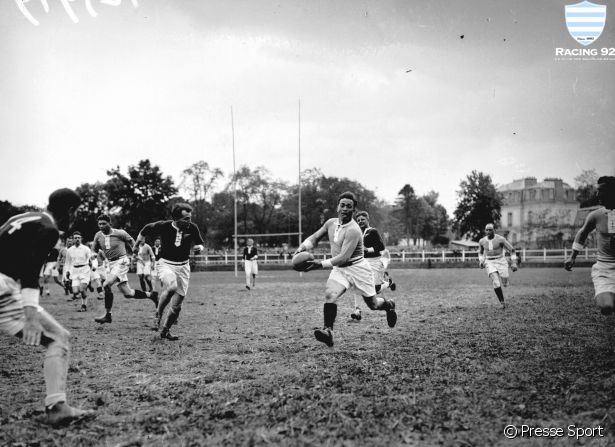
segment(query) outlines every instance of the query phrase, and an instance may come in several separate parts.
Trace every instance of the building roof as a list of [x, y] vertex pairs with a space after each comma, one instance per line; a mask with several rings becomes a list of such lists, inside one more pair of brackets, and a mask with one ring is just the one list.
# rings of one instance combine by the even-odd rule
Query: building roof
[[[519, 179], [507, 184], [499, 186], [497, 190], [501, 192], [511, 191], [515, 191], [527, 189], [554, 189], [556, 181], [561, 181], [561, 179], [550, 178], [546, 178], [541, 182], [537, 182], [535, 177], [528, 177], [527, 178]], [[570, 185], [562, 181], [563, 189], [573, 189]]]

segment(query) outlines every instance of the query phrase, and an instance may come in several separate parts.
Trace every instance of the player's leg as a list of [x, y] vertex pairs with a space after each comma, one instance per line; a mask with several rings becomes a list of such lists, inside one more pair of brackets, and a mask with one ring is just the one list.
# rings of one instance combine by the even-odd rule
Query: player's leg
[[81, 302], [81, 306], [79, 310], [81, 312], [87, 311], [87, 290], [90, 283], [91, 273], [88, 268], [88, 270], [83, 272], [80, 277], [81, 277], [80, 292]]
[[256, 260], [255, 260], [253, 261], [252, 262], [252, 270], [251, 274], [252, 278], [251, 277], [252, 288], [256, 287], [255, 286], [256, 279], [258, 272], [258, 265]]
[[111, 311], [113, 306], [114, 296], [111, 287], [119, 280], [115, 273], [111, 270], [103, 283], [104, 296], [105, 314], [99, 317], [95, 318], [95, 322], [103, 324], [112, 322], [112, 316]]
[[177, 340], [178, 337], [171, 335], [169, 331], [172, 325], [176, 323], [180, 313], [182, 304], [188, 290], [190, 274], [190, 267], [188, 263], [184, 265], [175, 267], [176, 274], [175, 278], [177, 286], [172, 296], [170, 304], [170, 308], [160, 333], [160, 337], [169, 340]]
[[159, 305], [158, 304], [158, 294], [155, 292], [146, 292], [142, 289], [140, 290], [131, 288], [128, 282], [129, 262], [120, 262], [117, 267], [118, 288], [123, 294], [126, 298], [141, 299], [151, 299], [155, 306]]
[[172, 340], [173, 341], [178, 340], [179, 337], [170, 334], [170, 328], [177, 322], [185, 295], [181, 295], [176, 292], [172, 294], [170, 301], [170, 308], [167, 314], [165, 319], [160, 332], [160, 337], [164, 339]]
[[245, 287], [247, 290], [251, 290], [251, 280], [252, 266], [251, 261], [247, 260], [245, 260], [244, 265], [245, 276], [245, 280], [246, 284]]
[[177, 277], [175, 269], [176, 267], [163, 262], [158, 267], [158, 272], [161, 283], [161, 288], [155, 319], [155, 327], [152, 329], [159, 330], [160, 328], [160, 324], [165, 310], [177, 288]]
[[491, 278], [494, 291], [498, 299], [502, 306], [502, 308], [505, 308], [506, 306], [505, 302], [502, 288], [502, 284], [499, 272], [495, 271], [491, 273], [490, 272], [489, 277]]
[[607, 263], [598, 261], [592, 266], [591, 275], [595, 291], [595, 301], [602, 314], [607, 315], [615, 312], [615, 265], [610, 265]]
[[352, 320], [360, 321], [362, 318], [362, 312], [357, 302], [356, 296], [357, 295], [353, 293], [354, 309], [350, 316]]
[[325, 296], [325, 302], [323, 308], [323, 313], [324, 325], [322, 329], [318, 329], [314, 331], [315, 338], [330, 347], [333, 347], [333, 328], [337, 314], [337, 299], [346, 292], [350, 285], [346, 279], [339, 271], [339, 269], [334, 269], [330, 275], [326, 285]]
[[[47, 415], [47, 422], [54, 426], [64, 425], [93, 413], [92, 411], [87, 411], [69, 406], [66, 402], [66, 387], [70, 353], [70, 333], [65, 329], [49, 314], [41, 308], [38, 313], [39, 321], [43, 329], [41, 344], [46, 347], [46, 353], [43, 368], [46, 390], [45, 406]], [[15, 335], [21, 338], [23, 334], [21, 329]], [[21, 325], [23, 329], [23, 320]]]
[[69, 301], [79, 300], [80, 295], [81, 291], [80, 289], [81, 283], [79, 274], [77, 269], [73, 269], [70, 273], [71, 281], [71, 290], [73, 295], [71, 299]]
[[373, 272], [368, 263], [364, 262], [354, 266], [348, 267], [348, 271], [351, 276], [351, 282], [362, 295], [365, 303], [372, 310], [386, 311], [387, 322], [390, 328], [395, 327], [397, 320], [397, 314], [395, 308], [395, 302], [391, 299], [381, 297], [376, 295], [376, 291]]
[[595, 296], [596, 303], [602, 314], [607, 315], [612, 314], [615, 310], [615, 292], [602, 292]]

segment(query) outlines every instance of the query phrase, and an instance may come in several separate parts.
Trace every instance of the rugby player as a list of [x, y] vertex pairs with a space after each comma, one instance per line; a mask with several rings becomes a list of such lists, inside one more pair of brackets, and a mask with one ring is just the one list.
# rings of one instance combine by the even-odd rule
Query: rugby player
[[[385, 247], [379, 232], [376, 228], [370, 226], [369, 221], [369, 214], [365, 211], [360, 211], [355, 214], [355, 219], [362, 232], [363, 236], [364, 257], [368, 262], [373, 272], [375, 285], [377, 293], [380, 293], [385, 289], [390, 287], [393, 291], [397, 288], [391, 277], [385, 274], [386, 265], [382, 255], [385, 249]], [[361, 309], [357, 306], [355, 301], [355, 309], [351, 315], [352, 319], [361, 320]], [[386, 257], [387, 265], [389, 259]]]
[[82, 237], [80, 232], [76, 231], [72, 234], [73, 244], [67, 251], [65, 268], [70, 274], [72, 285], [73, 299], [76, 300], [81, 296], [81, 306], [78, 312], [83, 312], [87, 311], [87, 295], [86, 291], [87, 287], [90, 282], [91, 271], [90, 266], [90, 260], [92, 256], [92, 252], [88, 246], [82, 243]]
[[326, 284], [325, 301], [323, 308], [324, 318], [324, 329], [317, 329], [314, 333], [316, 339], [330, 347], [333, 347], [333, 328], [337, 313], [337, 299], [345, 293], [349, 288], [354, 287], [362, 296], [369, 309], [385, 311], [389, 327], [394, 327], [397, 321], [394, 300], [377, 297], [373, 274], [369, 264], [364, 257], [362, 232], [357, 223], [352, 219], [357, 203], [355, 196], [352, 192], [345, 192], [338, 197], [337, 218], [332, 218], [326, 221], [322, 227], [304, 241], [299, 247], [295, 253], [312, 249], [326, 234], [331, 244], [331, 252], [332, 258], [324, 261], [314, 260], [309, 262], [307, 271], [325, 268], [332, 269]]
[[144, 241], [142, 241], [138, 244], [138, 248], [136, 254], [136, 261], [137, 273], [140, 283], [142, 289], [145, 290], [153, 291], [152, 280], [152, 262], [155, 261], [155, 255], [151, 246]]
[[[170, 334], [170, 329], [176, 322], [181, 311], [181, 307], [189, 286], [190, 270], [189, 259], [192, 245], [195, 253], [200, 253], [204, 248], [204, 241], [199, 229], [191, 220], [192, 208], [188, 203], [178, 203], [173, 206], [171, 213], [172, 220], [154, 222], [144, 226], [137, 237], [137, 242], [143, 241], [148, 237], [159, 237], [161, 241], [161, 256], [158, 262], [158, 274], [162, 282], [162, 287], [156, 315], [156, 329], [160, 329], [160, 338], [170, 340], [177, 340], [179, 337]], [[161, 327], [161, 323], [165, 308], [170, 302], [170, 309]]]
[[510, 268], [513, 272], [517, 271], [517, 258], [514, 247], [502, 236], [495, 233], [494, 224], [490, 223], [485, 226], [486, 236], [479, 240], [479, 266], [486, 269], [487, 273], [491, 279], [495, 293], [504, 310], [506, 307], [502, 286], [507, 287], [509, 278], [509, 265], [505, 255], [505, 251], [510, 252], [511, 264]]
[[571, 255], [565, 263], [565, 269], [571, 271], [578, 253], [583, 250], [588, 236], [592, 231], [596, 229], [597, 251], [597, 261], [592, 267], [591, 275], [595, 291], [595, 301], [601, 312], [605, 315], [615, 312], [615, 176], [603, 176], [598, 179], [598, 199], [601, 207], [589, 213], [583, 225], [576, 235], [573, 243]]
[[258, 254], [257, 249], [254, 245], [254, 240], [250, 238], [247, 240], [247, 244], [243, 251], [242, 262], [244, 265], [245, 274], [246, 278], [246, 289], [251, 291], [251, 288], [255, 287], [255, 283], [256, 277], [258, 273]]
[[47, 347], [43, 368], [46, 387], [45, 409], [47, 422], [54, 426], [63, 425], [92, 413], [67, 405], [66, 400], [66, 385], [69, 362], [70, 340], [70, 333], [39, 305], [38, 275], [49, 251], [58, 243], [59, 230], [66, 231], [70, 224], [74, 210], [78, 207], [80, 200], [78, 195], [70, 189], [60, 189], [53, 192], [49, 197], [47, 212], [29, 212], [11, 217], [0, 228], [0, 311], [0, 331], [21, 338], [26, 345], [36, 346], [41, 345]]
[[99, 230], [94, 237], [94, 253], [102, 251], [109, 264], [108, 267], [107, 277], [103, 284], [105, 309], [105, 314], [94, 319], [99, 324], [112, 323], [112, 316], [111, 312], [113, 305], [114, 296], [111, 288], [116, 282], [118, 288], [126, 298], [143, 299], [150, 298], [157, 307], [158, 301], [158, 296], [157, 292], [146, 292], [142, 290], [135, 290], [130, 287], [127, 276], [129, 269], [130, 261], [127, 255], [128, 252], [132, 253], [134, 249], [135, 241], [126, 231], [119, 229], [112, 228], [110, 222], [109, 216], [103, 214], [98, 217], [97, 221]]

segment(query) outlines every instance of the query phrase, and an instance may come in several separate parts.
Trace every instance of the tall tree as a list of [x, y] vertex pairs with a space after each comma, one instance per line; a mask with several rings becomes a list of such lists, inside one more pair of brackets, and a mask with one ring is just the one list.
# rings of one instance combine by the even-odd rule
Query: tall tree
[[93, 184], [85, 183], [78, 186], [75, 190], [81, 198], [81, 205], [77, 211], [73, 225], [74, 229], [81, 232], [85, 241], [92, 240], [94, 235], [98, 230], [97, 225], [97, 216], [108, 211], [108, 196], [104, 183], [98, 182]]
[[418, 205], [418, 200], [413, 187], [409, 184], [405, 184], [399, 192], [395, 204], [396, 208], [394, 213], [399, 223], [403, 237], [407, 239], [414, 238], [418, 236], [416, 229], [416, 217]]
[[498, 192], [489, 175], [473, 170], [460, 184], [460, 190], [457, 191], [458, 201], [457, 207], [454, 212], [454, 226], [461, 236], [467, 236], [477, 242], [482, 236], [485, 225], [489, 223], [499, 224], [501, 215], [502, 197]]
[[119, 166], [106, 172], [110, 177], [105, 186], [108, 196], [109, 211], [116, 218], [114, 224], [121, 227], [132, 233], [138, 232], [142, 226], [153, 221], [168, 218], [167, 202], [178, 192], [171, 177], [163, 175], [159, 167], [151, 164], [149, 159], [138, 161], [138, 165], [128, 166], [128, 176], [122, 175]]
[[198, 161], [182, 171], [181, 175], [180, 190], [186, 193], [192, 202], [205, 201], [213, 194], [213, 187], [218, 180], [223, 176], [223, 171], [218, 168], [211, 168], [207, 162], [203, 161]]
[[591, 169], [587, 170], [583, 170], [578, 176], [574, 178], [575, 182], [575, 187], [577, 190], [577, 194], [576, 198], [582, 208], [594, 206], [599, 204], [597, 196], [597, 181], [599, 177], [595, 169]]

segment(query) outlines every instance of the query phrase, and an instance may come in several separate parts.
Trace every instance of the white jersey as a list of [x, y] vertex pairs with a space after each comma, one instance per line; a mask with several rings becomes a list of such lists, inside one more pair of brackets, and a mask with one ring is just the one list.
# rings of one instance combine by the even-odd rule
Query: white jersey
[[78, 246], [74, 245], [70, 247], [67, 251], [67, 266], [81, 266], [88, 265], [91, 257], [92, 253], [88, 246], [82, 244]]

